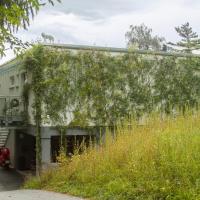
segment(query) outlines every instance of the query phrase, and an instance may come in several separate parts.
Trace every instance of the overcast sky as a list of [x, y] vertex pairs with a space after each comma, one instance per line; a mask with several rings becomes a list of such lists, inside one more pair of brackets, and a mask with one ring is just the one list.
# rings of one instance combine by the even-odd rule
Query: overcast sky
[[[34, 19], [29, 28], [28, 31], [19, 31], [18, 36], [24, 40], [33, 41], [39, 39], [42, 32], [49, 34], [54, 36], [56, 42], [62, 43], [91, 45], [102, 46], [125, 47], [126, 45], [125, 36], [124, 36], [130, 25], [139, 25], [143, 23], [152, 28], [154, 34], [165, 37], [167, 41], [172, 41], [174, 42], [178, 40], [178, 36], [174, 30], [174, 27], [189, 21], [195, 32], [200, 33], [200, 0], [148, 0], [150, 1], [144, 0], [62, 0], [62, 4], [57, 4], [53, 7], [49, 5], [43, 8]], [[13, 57], [11, 53], [7, 51], [7, 56], [0, 61], [0, 63], [4, 62]]]

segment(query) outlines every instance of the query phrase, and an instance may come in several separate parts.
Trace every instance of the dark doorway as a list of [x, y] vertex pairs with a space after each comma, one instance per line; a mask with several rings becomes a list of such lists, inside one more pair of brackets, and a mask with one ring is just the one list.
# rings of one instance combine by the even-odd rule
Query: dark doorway
[[17, 131], [16, 138], [16, 159], [17, 169], [22, 170], [31, 170], [35, 168], [36, 159], [35, 156], [35, 137], [31, 135], [24, 133], [26, 132], [21, 131]]
[[[66, 141], [65, 139], [66, 145], [66, 155], [70, 157], [72, 155], [76, 152], [74, 151], [78, 151], [78, 153], [81, 153], [82, 151], [83, 150], [79, 147], [84, 143], [85, 148], [86, 147], [88, 147], [90, 143], [90, 141], [94, 142], [95, 141], [95, 137], [93, 134], [92, 136], [88, 135], [78, 135], [74, 136], [75, 135], [71, 136], [66, 136]], [[60, 147], [61, 141], [61, 137], [59, 136], [52, 136], [51, 139], [51, 160], [52, 162], [56, 162], [58, 160], [56, 159], [59, 154]]]

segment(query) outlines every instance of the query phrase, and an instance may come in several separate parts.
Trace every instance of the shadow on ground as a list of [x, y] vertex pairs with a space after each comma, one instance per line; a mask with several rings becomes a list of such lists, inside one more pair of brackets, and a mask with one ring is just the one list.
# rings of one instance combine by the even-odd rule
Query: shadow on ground
[[0, 192], [5, 191], [9, 191], [18, 189], [22, 186], [23, 182], [23, 177], [18, 173], [14, 170], [12, 169], [7, 170], [2, 168], [0, 168]]

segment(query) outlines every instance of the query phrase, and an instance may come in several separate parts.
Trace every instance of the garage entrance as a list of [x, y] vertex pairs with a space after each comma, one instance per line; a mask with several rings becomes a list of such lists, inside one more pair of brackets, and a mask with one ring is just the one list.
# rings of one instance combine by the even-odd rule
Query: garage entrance
[[25, 133], [25, 132], [18, 130], [16, 132], [16, 168], [20, 170], [34, 170], [35, 168], [36, 163], [35, 150], [35, 137], [31, 135]]
[[[95, 136], [93, 135], [75, 135], [77, 136], [72, 135], [70, 136], [66, 136], [66, 155], [70, 157], [70, 156], [74, 154], [75, 149], [79, 149], [79, 153], [81, 153], [80, 145], [84, 143], [86, 147], [88, 147], [90, 143], [90, 141], [95, 141]], [[59, 136], [52, 136], [51, 139], [51, 160], [52, 162], [56, 162], [57, 159], [56, 159], [59, 154], [60, 147], [61, 141], [61, 137]]]

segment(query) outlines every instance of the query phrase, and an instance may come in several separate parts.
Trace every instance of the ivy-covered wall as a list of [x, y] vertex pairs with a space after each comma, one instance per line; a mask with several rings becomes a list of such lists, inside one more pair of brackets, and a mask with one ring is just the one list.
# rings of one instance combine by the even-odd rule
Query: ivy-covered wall
[[130, 53], [118, 54], [115, 56], [110, 53], [90, 50], [80, 51], [74, 52], [63, 49], [40, 46], [35, 46], [25, 54], [23, 62], [27, 72], [32, 74], [32, 80], [29, 86], [35, 97], [33, 105], [33, 109], [35, 118], [39, 118], [39, 123], [46, 121], [50, 121], [55, 125], [66, 125], [66, 121], [73, 119], [70, 124], [82, 126], [93, 125], [112, 125], [130, 115], [137, 117], [154, 110], [160, 110], [168, 113], [173, 109], [178, 109], [183, 110], [187, 107], [197, 107], [200, 95], [200, 78], [199, 74], [200, 64], [200, 58], [190, 57], [183, 58], [172, 56], [157, 56], [152, 54], [147, 56], [129, 52]]
[[66, 126], [79, 126], [83, 128], [87, 126], [113, 126], [119, 121], [131, 116], [138, 118], [144, 114], [157, 110], [163, 113], [170, 113], [174, 110], [184, 112], [187, 107], [198, 109], [200, 95], [200, 58], [193, 55], [186, 56], [174, 54], [167, 54], [161, 53], [160, 55], [146, 52], [144, 55], [137, 52], [120, 51], [112, 52], [87, 49], [74, 51], [61, 48], [50, 47], [38, 45], [26, 52], [20, 62], [21, 69], [27, 73], [27, 79], [23, 84], [24, 88], [22, 94], [25, 103], [24, 107], [28, 114], [30, 122], [35, 125], [34, 129], [36, 138], [36, 169], [38, 176], [41, 170], [42, 134], [41, 128], [46, 123], [50, 125], [57, 126], [62, 137], [66, 131]]

